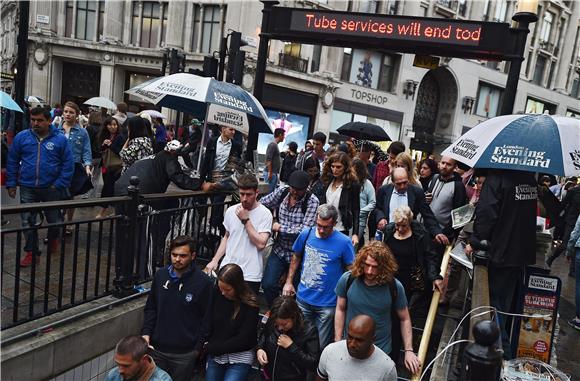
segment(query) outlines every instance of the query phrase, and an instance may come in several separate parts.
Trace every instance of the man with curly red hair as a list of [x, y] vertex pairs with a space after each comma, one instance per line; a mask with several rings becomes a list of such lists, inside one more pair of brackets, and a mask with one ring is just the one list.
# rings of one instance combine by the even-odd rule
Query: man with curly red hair
[[372, 241], [359, 250], [351, 271], [345, 272], [338, 282], [335, 291], [337, 298], [337, 302], [335, 314], [335, 341], [342, 340], [345, 326], [347, 326], [352, 318], [360, 314], [370, 315], [376, 323], [375, 345], [397, 362], [400, 353], [393, 353], [391, 343], [392, 308], [400, 321], [401, 334], [404, 348], [404, 364], [409, 371], [414, 374], [419, 371], [419, 361], [412, 348], [412, 327], [404, 289], [402, 285], [395, 277], [398, 267], [397, 262], [390, 250], [384, 243], [377, 241]]

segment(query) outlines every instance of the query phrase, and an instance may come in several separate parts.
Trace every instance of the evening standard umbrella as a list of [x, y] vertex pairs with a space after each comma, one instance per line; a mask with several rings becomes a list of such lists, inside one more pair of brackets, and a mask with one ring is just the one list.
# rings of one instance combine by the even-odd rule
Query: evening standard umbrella
[[126, 93], [136, 96], [156, 105], [190, 113], [200, 119], [204, 119], [206, 123], [212, 123], [224, 126], [232, 127], [247, 136], [251, 127], [253, 133], [265, 132], [272, 133], [271, 127], [264, 109], [257, 99], [237, 85], [219, 81], [212, 78], [201, 77], [187, 73], [178, 73], [163, 77], [154, 78], [126, 91]]
[[162, 114], [162, 113], [156, 110], [150, 109], [152, 110], [144, 110], [139, 113], [142, 114], [146, 114], [152, 117], [153, 118], [157, 118], [166, 119], [166, 116]]
[[385, 131], [384, 129], [377, 125], [361, 122], [349, 122], [342, 126], [337, 129], [337, 132], [342, 135], [350, 136], [356, 139], [364, 140], [377, 141], [390, 141], [391, 139]]
[[88, 105], [103, 108], [109, 109], [113, 110], [117, 108], [116, 104], [107, 98], [103, 97], [93, 97], [84, 102], [85, 105]]
[[500, 116], [484, 121], [467, 132], [443, 151], [442, 155], [450, 157], [475, 168], [486, 168], [519, 170], [569, 176], [580, 175], [580, 120], [571, 118], [544, 114], [523, 114]]
[[19, 112], [23, 112], [20, 106], [6, 93], [2, 91], [0, 91], [0, 107]]

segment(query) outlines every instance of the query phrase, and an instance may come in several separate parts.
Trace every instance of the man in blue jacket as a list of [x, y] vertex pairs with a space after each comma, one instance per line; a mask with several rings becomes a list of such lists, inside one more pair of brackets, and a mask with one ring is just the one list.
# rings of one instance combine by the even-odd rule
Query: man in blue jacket
[[[30, 114], [31, 128], [24, 130], [17, 134], [8, 153], [6, 186], [9, 196], [14, 199], [16, 192], [16, 186], [20, 185], [20, 203], [46, 202], [67, 199], [74, 168], [73, 158], [66, 137], [50, 124], [50, 110], [38, 107], [31, 109]], [[40, 251], [38, 247], [37, 229], [32, 229], [25, 232], [26, 243], [24, 249], [26, 255], [20, 262], [20, 267], [27, 267], [31, 265], [33, 260], [39, 261]], [[48, 232], [49, 244], [49, 252], [53, 253], [58, 252], [59, 228], [49, 228]], [[48, 223], [58, 223], [64, 221], [60, 209], [49, 209], [44, 211], [45, 216]], [[36, 213], [25, 212], [21, 214], [22, 227], [36, 226]]]

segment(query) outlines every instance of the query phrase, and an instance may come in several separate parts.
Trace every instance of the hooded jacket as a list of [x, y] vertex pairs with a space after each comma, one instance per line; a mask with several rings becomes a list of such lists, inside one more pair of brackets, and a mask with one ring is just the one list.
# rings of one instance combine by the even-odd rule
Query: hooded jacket
[[475, 212], [474, 231], [470, 241], [474, 249], [478, 249], [480, 241], [487, 240], [490, 244], [488, 251], [491, 264], [497, 267], [512, 267], [535, 264], [536, 252], [536, 225], [537, 183], [532, 172], [505, 170], [496, 170], [488, 172]]
[[24, 130], [17, 134], [8, 152], [7, 169], [7, 177], [6, 188], [13, 188], [18, 185], [33, 188], [44, 188], [52, 186], [59, 188], [69, 188], [74, 171], [74, 165], [73, 156], [66, 137], [54, 127], [50, 126], [48, 135], [42, 141], [32, 129]]
[[141, 335], [150, 335], [150, 344], [160, 351], [170, 353], [184, 353], [200, 349], [203, 343], [199, 340], [205, 336], [204, 331], [204, 323], [211, 304], [213, 289], [213, 284], [209, 277], [193, 264], [190, 270], [179, 278], [175, 278], [170, 275], [169, 266], [158, 270], [155, 275], [151, 286], [151, 290], [144, 309], [144, 320]]
[[[428, 233], [422, 223], [415, 220], [411, 221], [411, 229], [415, 240], [415, 244], [417, 263], [423, 266], [428, 279], [431, 283], [437, 279], [443, 279], [440, 274], [439, 259], [437, 253], [431, 249], [430, 238]], [[391, 222], [385, 227], [384, 234], [384, 242], [388, 241], [395, 233], [395, 223]]]
[[299, 330], [293, 329], [287, 334], [294, 342], [286, 349], [279, 347], [278, 349], [277, 341], [280, 334], [275, 330], [273, 321], [269, 320], [262, 334], [259, 339], [257, 349], [261, 349], [265, 351], [268, 357], [268, 363], [266, 366], [266, 370], [269, 376], [281, 381], [290, 380], [307, 380], [307, 371], [315, 371], [319, 361], [320, 353], [318, 334], [315, 328], [305, 321]]

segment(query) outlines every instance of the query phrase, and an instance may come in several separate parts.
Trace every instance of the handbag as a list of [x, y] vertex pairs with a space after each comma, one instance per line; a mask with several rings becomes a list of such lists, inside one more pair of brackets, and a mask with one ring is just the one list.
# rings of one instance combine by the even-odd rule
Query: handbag
[[103, 162], [103, 168], [105, 168], [107, 172], [111, 172], [114, 173], [122, 169], [123, 162], [119, 155], [114, 152], [110, 149], [107, 149], [103, 154], [102, 158]]
[[411, 277], [410, 288], [411, 286], [411, 291], [421, 291], [421, 292], [425, 290], [425, 276], [424, 271], [422, 266], [418, 265], [413, 265], [411, 269], [410, 277]]
[[93, 188], [91, 177], [87, 175], [84, 164], [79, 163], [75, 163], [74, 172], [71, 183], [70, 188], [70, 192], [73, 197], [82, 194], [84, 194]]

